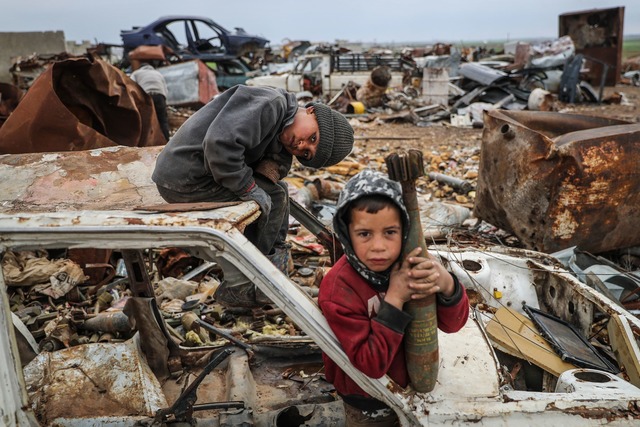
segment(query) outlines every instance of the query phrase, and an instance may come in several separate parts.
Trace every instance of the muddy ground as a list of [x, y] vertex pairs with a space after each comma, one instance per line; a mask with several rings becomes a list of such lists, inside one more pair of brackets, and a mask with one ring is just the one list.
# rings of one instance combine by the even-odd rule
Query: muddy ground
[[[386, 123], [379, 120], [352, 119], [351, 122], [355, 130], [356, 140], [354, 155], [361, 162], [366, 162], [368, 157], [372, 162], [382, 163], [382, 159], [390, 152], [399, 149], [415, 148], [424, 151], [427, 172], [437, 172], [468, 180], [474, 185], [477, 174], [478, 157], [480, 152], [483, 130], [474, 128], [458, 128], [451, 126], [447, 120], [436, 122], [428, 127], [419, 127], [411, 123]], [[640, 121], [640, 87], [625, 85], [619, 85], [615, 87], [606, 87], [602, 99], [619, 98], [622, 93], [622, 102], [617, 104], [603, 103], [566, 104], [558, 101], [554, 101], [554, 111], [607, 117], [636, 122]], [[430, 191], [432, 197], [463, 204], [472, 207], [474, 193], [470, 193], [466, 199], [447, 188], [431, 182], [423, 191]]]
[[[428, 152], [467, 150], [471, 148], [479, 149], [482, 136], [482, 129], [467, 129], [451, 127], [447, 121], [436, 122], [431, 127], [418, 127], [410, 123], [383, 123], [379, 121], [358, 124], [352, 120], [354, 125], [356, 138], [362, 138], [355, 142], [357, 149], [369, 153], [378, 153], [382, 150], [412, 147]], [[591, 103], [579, 104], [567, 104], [556, 101], [554, 105], [554, 110], [564, 112], [607, 117], [636, 122], [640, 121], [640, 87], [625, 85], [605, 88], [603, 98], [606, 99], [622, 93], [627, 101], [623, 104], [595, 104]], [[373, 139], [363, 139], [368, 137]]]

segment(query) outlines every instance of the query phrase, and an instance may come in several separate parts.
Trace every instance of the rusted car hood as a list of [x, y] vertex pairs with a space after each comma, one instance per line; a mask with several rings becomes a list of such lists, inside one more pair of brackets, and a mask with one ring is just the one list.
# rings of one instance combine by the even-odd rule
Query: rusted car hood
[[638, 245], [640, 241], [637, 225], [640, 220], [640, 179], [638, 165], [640, 161], [640, 125], [606, 118], [547, 112], [522, 112], [493, 110], [485, 113], [485, 128], [482, 142], [476, 202], [474, 212], [477, 217], [513, 233], [529, 248], [545, 252], [553, 252], [573, 246], [595, 253]]

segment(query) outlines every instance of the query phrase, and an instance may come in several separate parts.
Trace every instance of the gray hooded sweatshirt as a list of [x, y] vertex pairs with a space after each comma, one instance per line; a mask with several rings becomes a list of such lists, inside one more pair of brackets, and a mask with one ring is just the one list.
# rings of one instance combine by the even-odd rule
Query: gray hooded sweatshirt
[[280, 89], [261, 87], [251, 87], [239, 85], [225, 91], [199, 110], [184, 123], [170, 140], [158, 157], [152, 179], [158, 185], [173, 191], [185, 193], [208, 190], [217, 186], [224, 187], [237, 195], [243, 195], [254, 183], [252, 166], [265, 157], [277, 160], [282, 170], [288, 172], [292, 163], [292, 157], [283, 147], [278, 138], [284, 127], [292, 123], [298, 107], [295, 95]]

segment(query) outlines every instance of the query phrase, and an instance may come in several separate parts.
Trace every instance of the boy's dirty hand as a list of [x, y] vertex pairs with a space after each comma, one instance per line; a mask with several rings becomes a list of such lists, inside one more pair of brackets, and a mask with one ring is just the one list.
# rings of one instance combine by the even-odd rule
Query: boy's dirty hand
[[428, 258], [418, 257], [408, 260], [412, 263], [412, 267], [408, 274], [410, 278], [409, 286], [414, 292], [410, 299], [421, 299], [438, 292], [442, 293], [446, 297], [451, 296], [455, 289], [454, 281], [451, 275], [437, 259], [432, 254], [427, 254]]
[[412, 289], [411, 284], [414, 279], [412, 277], [415, 266], [429, 261], [429, 259], [417, 256], [421, 253], [421, 248], [414, 248], [402, 262], [397, 263], [395, 267], [391, 270], [389, 286], [384, 300], [402, 310], [404, 303], [412, 299], [416, 291]]
[[246, 201], [252, 200], [256, 202], [259, 206], [265, 218], [269, 215], [271, 208], [271, 199], [269, 195], [261, 188], [254, 184], [251, 189], [241, 196], [240, 197], [241, 200]]

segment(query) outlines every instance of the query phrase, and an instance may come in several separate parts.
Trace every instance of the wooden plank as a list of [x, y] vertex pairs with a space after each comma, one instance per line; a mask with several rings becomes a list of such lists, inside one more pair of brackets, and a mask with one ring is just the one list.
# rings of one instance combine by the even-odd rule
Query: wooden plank
[[553, 375], [558, 376], [564, 371], [577, 368], [576, 366], [561, 359], [546, 340], [540, 335], [531, 320], [516, 311], [502, 306], [495, 314], [493, 319], [488, 322], [486, 329], [489, 338], [497, 343], [502, 351], [530, 362], [540, 367]]
[[640, 387], [640, 350], [635, 337], [626, 319], [621, 318], [619, 314], [613, 313], [608, 324], [608, 330], [611, 346], [619, 364], [628, 377], [628, 381], [637, 387]]

